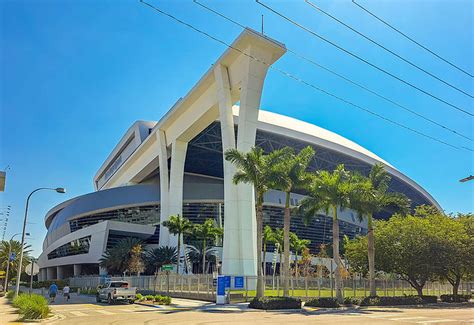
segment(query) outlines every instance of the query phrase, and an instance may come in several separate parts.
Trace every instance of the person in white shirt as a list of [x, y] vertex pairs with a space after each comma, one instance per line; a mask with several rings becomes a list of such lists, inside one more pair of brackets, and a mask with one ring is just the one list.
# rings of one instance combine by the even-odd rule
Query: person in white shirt
[[65, 297], [66, 301], [69, 301], [70, 297], [70, 288], [67, 284], [65, 287], [64, 285], [63, 292], [63, 296]]

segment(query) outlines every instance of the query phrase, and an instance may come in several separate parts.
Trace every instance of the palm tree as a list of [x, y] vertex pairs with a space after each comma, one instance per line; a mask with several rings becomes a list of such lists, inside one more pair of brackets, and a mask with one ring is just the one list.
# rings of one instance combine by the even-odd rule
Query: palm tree
[[[10, 262], [9, 271], [10, 274], [9, 279], [13, 279], [16, 275], [16, 271], [18, 267], [20, 251], [21, 251], [21, 242], [14, 240], [8, 241], [2, 240], [0, 243], [0, 270], [6, 271], [8, 262], [9, 264]], [[22, 270], [24, 270], [26, 266], [30, 263], [31, 246], [24, 244], [24, 252], [22, 264]], [[16, 257], [11, 261], [10, 261], [9, 252], [13, 253]]]
[[278, 228], [274, 229], [274, 240], [275, 242], [278, 246], [279, 260], [280, 264], [279, 273], [281, 276], [282, 272], [283, 250], [284, 250], [284, 230], [281, 228]]
[[212, 240], [216, 241], [221, 235], [222, 237], [223, 232], [222, 228], [216, 226], [214, 219], [206, 219], [204, 223], [194, 225], [192, 232], [192, 235], [197, 239], [201, 241], [202, 245], [202, 273], [205, 274], [206, 272], [206, 253], [208, 241]]
[[290, 200], [290, 194], [298, 189], [304, 189], [309, 185], [310, 179], [309, 175], [306, 171], [311, 160], [315, 153], [314, 149], [308, 146], [295, 155], [294, 149], [286, 148], [285, 157], [280, 163], [274, 166], [276, 172], [280, 174], [278, 178], [279, 183], [275, 187], [285, 192], [284, 226], [284, 257], [281, 269], [284, 281], [283, 282], [283, 295], [288, 297], [289, 293], [290, 252], [290, 227], [291, 223]]
[[154, 272], [158, 272], [161, 267], [166, 264], [176, 264], [178, 259], [178, 255], [176, 247], [168, 246], [160, 246], [160, 247], [150, 250], [146, 254], [146, 261], [147, 267], [150, 271]]
[[298, 257], [300, 252], [302, 253], [304, 250], [308, 248], [308, 246], [311, 242], [310, 240], [306, 239], [300, 239], [295, 233], [291, 232], [290, 233], [290, 247], [294, 250], [295, 254], [295, 273], [297, 277], [298, 275]]
[[276, 182], [279, 176], [272, 167], [283, 159], [283, 154], [282, 150], [277, 150], [265, 155], [263, 149], [254, 146], [249, 152], [245, 153], [239, 151], [235, 149], [230, 149], [225, 152], [225, 159], [235, 165], [237, 170], [233, 177], [234, 184], [244, 183], [253, 185], [255, 194], [257, 234], [257, 290], [256, 297], [259, 298], [264, 295], [264, 287], [262, 261], [263, 229], [263, 207], [264, 195]]
[[178, 235], [178, 242], [177, 246], [178, 254], [178, 260], [177, 264], [176, 273], [179, 273], [179, 269], [181, 254], [181, 243], [183, 239], [183, 235], [187, 233], [192, 229], [193, 225], [187, 218], [183, 217], [179, 215], [174, 216], [170, 216], [168, 220], [162, 222], [162, 225], [168, 228], [169, 232], [174, 235]]
[[305, 224], [322, 210], [328, 214], [332, 214], [333, 224], [333, 257], [336, 264], [335, 277], [335, 288], [337, 300], [341, 303], [343, 302], [342, 287], [342, 274], [343, 266], [339, 251], [339, 240], [340, 242], [339, 230], [338, 209], [351, 208], [351, 200], [358, 185], [353, 180], [350, 172], [346, 171], [343, 164], [337, 166], [333, 172], [325, 171], [319, 171], [315, 174], [309, 187], [310, 195], [300, 201], [300, 210], [303, 214]]
[[[216, 263], [219, 252], [219, 248], [215, 246], [207, 247], [205, 249], [205, 259], [203, 259], [203, 250], [202, 246], [203, 246], [202, 242], [198, 241], [192, 245], [187, 245], [189, 257], [190, 261], [194, 264], [194, 263], [198, 264], [198, 267], [204, 268], [208, 274], [210, 263], [212, 262]], [[205, 265], [203, 263], [203, 260], [207, 262], [207, 266]], [[201, 265], [202, 263], [204, 267]]]
[[370, 296], [376, 296], [375, 275], [375, 253], [373, 221], [373, 215], [386, 208], [392, 211], [404, 214], [408, 213], [410, 209], [410, 200], [404, 194], [393, 192], [388, 192], [389, 186], [391, 179], [390, 175], [386, 172], [382, 164], [375, 164], [372, 168], [367, 178], [359, 175], [355, 176], [359, 178], [359, 184], [368, 183], [364, 186], [359, 186], [359, 190], [355, 194], [353, 201], [352, 208], [357, 211], [360, 220], [366, 217], [368, 222], [368, 252], [369, 278]]
[[268, 225], [267, 224], [264, 228], [263, 235], [263, 264], [264, 266], [263, 271], [263, 275], [266, 276], [266, 260], [267, 244], [271, 244], [275, 243], [275, 235], [272, 228]]
[[120, 239], [113, 247], [107, 248], [102, 256], [99, 261], [99, 266], [106, 268], [109, 272], [116, 273], [122, 273], [126, 271], [126, 270], [130, 270], [130, 266], [134, 269], [134, 263], [139, 259], [143, 259], [142, 258], [143, 253], [141, 247], [143, 246], [143, 242], [140, 239], [132, 237], [125, 237], [127, 238]]

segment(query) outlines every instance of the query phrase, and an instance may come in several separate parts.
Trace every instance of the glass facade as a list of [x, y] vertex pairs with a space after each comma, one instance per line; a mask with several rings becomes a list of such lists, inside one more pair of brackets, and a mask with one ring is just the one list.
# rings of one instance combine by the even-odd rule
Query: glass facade
[[122, 209], [118, 209], [86, 216], [75, 219], [69, 221], [70, 231], [73, 232], [91, 225], [93, 225], [103, 221], [109, 220], [146, 225], [154, 225], [159, 223], [160, 217], [160, 205], [152, 205], [150, 206], [145, 206], [131, 207]]
[[87, 236], [70, 242], [61, 246], [50, 252], [47, 256], [49, 260], [62, 257], [77, 255], [82, 254], [86, 254], [89, 252], [91, 236]]

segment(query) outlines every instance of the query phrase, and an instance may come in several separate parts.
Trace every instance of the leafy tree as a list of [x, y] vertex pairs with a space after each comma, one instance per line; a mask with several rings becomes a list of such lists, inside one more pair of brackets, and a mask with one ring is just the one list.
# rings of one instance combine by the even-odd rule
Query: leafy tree
[[436, 234], [441, 242], [442, 248], [439, 252], [438, 262], [440, 260], [439, 278], [446, 280], [453, 286], [453, 294], [457, 296], [459, 286], [462, 279], [467, 280], [472, 280], [474, 273], [474, 214], [458, 214], [456, 218], [449, 216], [445, 216], [437, 211], [434, 215], [427, 215], [426, 218], [430, 218], [436, 226], [437, 230]]
[[168, 228], [169, 232], [174, 235], [178, 235], [178, 243], [177, 247], [178, 253], [178, 260], [177, 265], [176, 272], [179, 273], [179, 269], [180, 263], [179, 263], [181, 255], [181, 244], [183, 239], [183, 235], [188, 233], [192, 229], [193, 225], [187, 218], [183, 217], [179, 215], [174, 216], [170, 216], [168, 220], [162, 222], [162, 225]]
[[312, 182], [309, 188], [310, 196], [307, 197], [300, 201], [300, 205], [299, 209], [303, 213], [303, 217], [306, 224], [322, 210], [332, 215], [333, 241], [333, 257], [336, 264], [335, 277], [335, 288], [337, 300], [341, 303], [343, 302], [342, 285], [342, 274], [344, 267], [340, 255], [339, 240], [340, 242], [338, 211], [340, 209], [350, 208], [352, 203], [351, 200], [358, 189], [358, 184], [354, 180], [350, 172], [344, 169], [344, 165], [340, 165], [332, 172], [322, 170], [317, 172], [312, 178]]
[[274, 236], [275, 244], [279, 245], [278, 246], [279, 259], [280, 263], [280, 267], [279, 271], [281, 276], [282, 268], [283, 257], [284, 243], [284, 230], [281, 228], [275, 228], [274, 231]]
[[262, 148], [254, 147], [249, 152], [245, 153], [239, 151], [235, 149], [230, 149], [225, 152], [225, 159], [235, 165], [237, 170], [233, 177], [234, 184], [244, 183], [253, 185], [255, 194], [257, 234], [257, 276], [257, 289], [256, 298], [264, 297], [264, 287], [262, 261], [263, 231], [263, 207], [264, 195], [277, 181], [278, 175], [272, 167], [284, 158], [282, 150], [276, 150], [266, 155]]
[[289, 293], [290, 248], [290, 226], [291, 222], [290, 199], [290, 194], [296, 190], [308, 187], [310, 180], [309, 174], [306, 171], [311, 160], [315, 153], [313, 148], [309, 146], [300, 151], [297, 155], [292, 148], [284, 148], [282, 152], [284, 158], [277, 164], [273, 168], [277, 174], [275, 187], [285, 192], [284, 225], [284, 257], [282, 263], [281, 263], [283, 279], [283, 295], [288, 297]]
[[367, 247], [368, 245], [368, 236], [358, 236], [352, 239], [344, 235], [345, 254], [344, 255], [348, 262], [349, 262], [349, 266], [352, 272], [362, 274], [364, 277], [369, 273]]
[[377, 163], [372, 168], [367, 178], [359, 175], [354, 176], [359, 185], [352, 200], [352, 208], [357, 211], [360, 219], [367, 218], [368, 222], [368, 236], [367, 245], [369, 272], [369, 278], [370, 296], [376, 296], [375, 275], [375, 252], [373, 226], [373, 218], [374, 214], [378, 213], [384, 209], [388, 208], [392, 211], [404, 214], [408, 213], [410, 208], [410, 201], [404, 194], [392, 192], [388, 192], [389, 186], [391, 179], [390, 175], [386, 172], [383, 165]]
[[178, 259], [178, 255], [176, 247], [166, 246], [161, 246], [150, 250], [146, 252], [146, 262], [147, 270], [151, 273], [158, 272], [161, 267], [166, 264], [177, 264]]
[[138, 275], [142, 272], [144, 271], [143, 254], [143, 250], [142, 245], [137, 245], [133, 246], [130, 252], [130, 259], [128, 264], [128, 268], [131, 273], [135, 273]]
[[[143, 243], [140, 239], [132, 237], [128, 237], [121, 239], [112, 247], [107, 249], [102, 256], [99, 261], [99, 266], [106, 268], [109, 272], [114, 273], [122, 273], [128, 270], [132, 272], [137, 272], [135, 267], [135, 265], [138, 269], [139, 263], [137, 264], [138, 259], [142, 257], [143, 253], [142, 249]], [[134, 268], [134, 271], [130, 270], [130, 267]]]
[[[19, 262], [19, 257], [21, 250], [21, 242], [15, 240], [7, 241], [0, 241], [0, 270], [6, 271], [8, 262], [10, 263], [9, 270], [9, 279], [13, 279], [16, 275], [17, 270]], [[24, 252], [22, 264], [22, 269], [24, 270], [26, 266], [30, 263], [31, 258], [30, 254], [31, 252], [30, 245], [24, 244]], [[11, 247], [11, 252], [15, 254], [15, 259], [9, 262], [9, 256], [8, 254]]]
[[218, 238], [222, 236], [223, 232], [222, 228], [216, 226], [214, 219], [206, 219], [204, 223], [200, 224], [195, 224], [192, 231], [192, 235], [197, 239], [201, 241], [202, 245], [202, 273], [205, 274], [206, 272], [206, 251], [209, 241], [213, 241], [215, 242]]

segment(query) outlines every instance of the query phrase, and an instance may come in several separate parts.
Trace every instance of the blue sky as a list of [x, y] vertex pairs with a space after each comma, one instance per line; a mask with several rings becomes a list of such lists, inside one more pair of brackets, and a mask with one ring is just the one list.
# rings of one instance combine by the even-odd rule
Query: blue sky
[[[226, 48], [158, 14], [136, 1], [4, 1], [0, 2], [1, 16], [0, 170], [9, 165], [6, 192], [0, 194], [0, 207], [11, 205], [11, 214], [5, 239], [20, 231], [26, 197], [33, 188], [65, 186], [68, 193], [40, 192], [32, 198], [28, 229], [32, 234], [30, 241], [38, 255], [45, 234], [44, 215], [54, 205], [66, 199], [93, 191], [92, 177], [128, 127], [136, 120], [159, 120], [178, 98], [184, 95]], [[455, 150], [389, 124], [270, 70], [264, 88], [262, 108], [319, 125], [350, 139], [372, 151], [415, 180], [432, 194], [447, 212], [473, 212], [474, 182], [458, 183], [459, 179], [473, 173], [473, 153], [466, 150]], [[400, 83], [311, 36], [271, 13], [253, 1], [201, 1], [250, 27], [260, 30], [261, 13], [265, 18], [265, 33], [290, 48], [420, 113], [473, 137], [473, 119]], [[446, 58], [474, 73], [473, 24], [473, 4], [470, 0], [442, 1], [377, 1], [359, 0], [362, 4]], [[446, 100], [474, 112], [472, 100], [411, 67], [312, 9], [302, 1], [267, 1], [269, 5], [352, 51]], [[473, 80], [424, 51], [384, 26], [347, 0], [333, 1], [313, 0], [314, 3], [400, 54], [470, 93], [474, 93]], [[329, 91], [406, 125], [459, 146], [474, 147], [471, 142], [417, 118], [287, 53], [275, 65]], [[241, 32], [239, 28], [211, 14], [189, 1], [150, 1], [155, 5], [230, 43]]]

